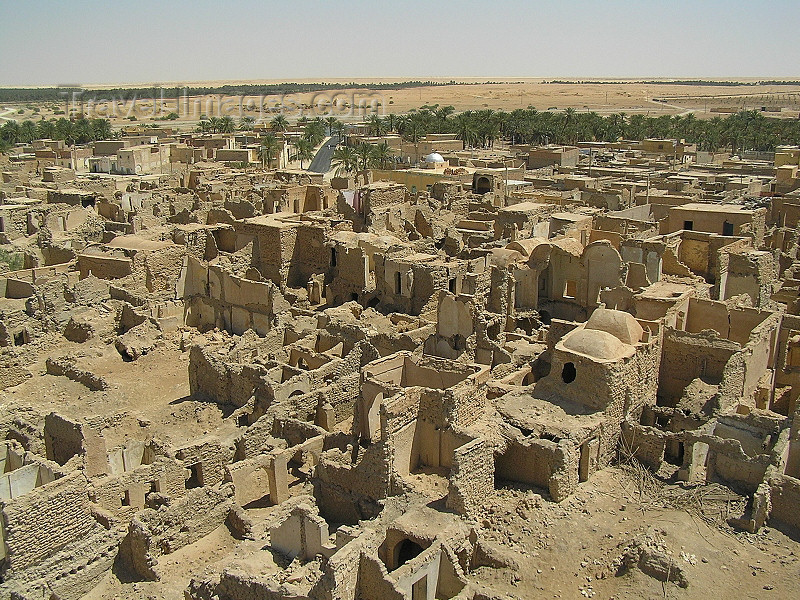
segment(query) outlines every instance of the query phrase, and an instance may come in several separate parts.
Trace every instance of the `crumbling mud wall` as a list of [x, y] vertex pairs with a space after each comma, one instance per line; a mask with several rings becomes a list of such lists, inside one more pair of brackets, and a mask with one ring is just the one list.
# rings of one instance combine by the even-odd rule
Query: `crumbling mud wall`
[[170, 506], [160, 510], [146, 509], [138, 513], [130, 523], [128, 533], [120, 548], [120, 553], [127, 566], [140, 576], [149, 580], [159, 580], [158, 559], [200, 539], [224, 523], [232, 507], [233, 487], [227, 486], [219, 488], [204, 487], [189, 491], [185, 496]]
[[553, 501], [561, 501], [574, 492], [578, 484], [578, 458], [574, 445], [565, 440], [557, 443], [549, 440], [539, 439], [521, 439], [511, 441], [503, 453], [495, 458], [495, 470], [498, 478], [530, 484], [547, 489]]
[[215, 347], [195, 345], [190, 348], [189, 382], [191, 395], [196, 398], [215, 402], [219, 404], [240, 407], [244, 406], [252, 396], [260, 385], [264, 376], [264, 369], [257, 366], [226, 361], [215, 353]]
[[459, 447], [454, 450], [448, 488], [448, 494], [446, 504], [448, 508], [460, 514], [470, 515], [477, 509], [483, 506], [484, 500], [494, 491], [494, 480], [495, 476], [492, 450], [483, 439], [475, 439]]
[[276, 314], [289, 309], [289, 305], [273, 283], [247, 280], [233, 275], [218, 267], [211, 265], [207, 266], [189, 255], [184, 261], [183, 284], [178, 286], [178, 296], [184, 298], [186, 310], [184, 319], [187, 325], [203, 330], [218, 327], [241, 335], [249, 329], [253, 329], [263, 336], [272, 329]]
[[769, 481], [771, 510], [770, 515], [770, 519], [800, 530], [800, 511], [797, 510], [800, 505], [800, 480], [793, 477], [783, 475], [774, 477]]
[[8, 579], [49, 558], [69, 545], [89, 536], [101, 527], [92, 515], [87, 494], [88, 483], [83, 473], [76, 471], [36, 488], [17, 499], [2, 502], [5, 542], [7, 555], [3, 575]]

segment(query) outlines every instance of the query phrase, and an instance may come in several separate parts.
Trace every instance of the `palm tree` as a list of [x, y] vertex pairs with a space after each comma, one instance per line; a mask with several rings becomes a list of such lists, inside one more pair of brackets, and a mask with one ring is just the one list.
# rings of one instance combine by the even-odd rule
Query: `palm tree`
[[17, 143], [20, 139], [20, 127], [18, 121], [9, 120], [4, 123], [0, 130], [0, 137], [10, 145]]
[[369, 132], [373, 135], [377, 137], [382, 135], [385, 130], [383, 121], [380, 116], [376, 114], [371, 114], [367, 121], [368, 127]]
[[401, 117], [391, 114], [380, 121], [375, 114], [368, 119], [372, 133], [396, 130], [404, 139], [413, 143], [418, 153], [418, 142], [427, 133], [454, 133], [467, 145], [491, 147], [496, 140], [502, 138], [513, 143], [574, 143], [585, 140], [614, 141], [624, 137], [639, 140], [649, 137], [666, 138], [684, 138], [690, 143], [699, 143], [701, 148], [714, 150], [727, 146], [734, 152], [750, 149], [773, 150], [778, 144], [797, 144], [800, 140], [800, 120], [777, 119], [767, 118], [758, 111], [743, 111], [725, 118], [701, 120], [692, 115], [678, 117], [633, 115], [629, 118], [623, 112], [605, 117], [593, 112], [579, 112], [571, 108], [561, 112], [548, 111], [538, 112], [533, 106], [508, 112], [491, 110], [469, 111], [452, 116], [448, 107], [440, 107], [434, 104], [410, 110], [407, 116]]
[[335, 149], [333, 154], [332, 165], [337, 167], [336, 172], [337, 176], [342, 170], [346, 173], [350, 173], [358, 170], [358, 157], [351, 146], [343, 146]]
[[94, 132], [88, 119], [84, 118], [80, 118], [75, 121], [74, 125], [75, 141], [80, 144], [85, 144], [94, 140]]
[[325, 123], [320, 119], [319, 121], [315, 120], [309, 122], [305, 127], [303, 136], [311, 142], [312, 146], [315, 146], [322, 142], [325, 136]]
[[610, 115], [610, 123], [609, 132], [612, 139], [606, 141], [616, 141], [620, 138], [625, 136], [627, 114], [623, 113], [617, 113]]
[[338, 127], [341, 123], [335, 116], [330, 116], [325, 119], [328, 129], [329, 135], [333, 135], [336, 130], [337, 132]]
[[41, 119], [37, 124], [37, 130], [36, 134], [38, 139], [52, 139], [55, 135], [55, 125], [53, 120], [49, 120]]
[[27, 120], [20, 125], [19, 129], [19, 133], [20, 141], [27, 143], [29, 143], [35, 139], [36, 139], [36, 125], [33, 121]]
[[644, 115], [640, 114], [635, 114], [630, 117], [628, 128], [628, 135], [634, 139], [644, 139], [646, 130], [646, 119]]
[[90, 123], [94, 134], [94, 139], [101, 140], [108, 139], [112, 137], [111, 123], [108, 119], [98, 118], [90, 119]]
[[383, 142], [372, 147], [371, 157], [373, 164], [382, 169], [386, 169], [389, 164], [393, 161], [394, 150], [390, 147], [386, 141]]
[[414, 115], [410, 115], [402, 121], [400, 128], [400, 132], [403, 137], [414, 145], [416, 158], [419, 160], [418, 142], [424, 134], [425, 136], [425, 128], [420, 118], [414, 116]]
[[292, 144], [295, 148], [295, 153], [291, 156], [291, 160], [299, 160], [301, 164], [301, 169], [304, 169], [304, 161], [309, 161], [313, 159], [314, 155], [314, 146], [309, 139], [303, 137], [293, 142]]
[[575, 109], [571, 107], [565, 108], [564, 117], [564, 141], [568, 144], [575, 144], [577, 141], [577, 118]]
[[258, 150], [258, 155], [262, 164], [262, 168], [266, 165], [270, 170], [272, 167], [272, 162], [276, 155], [279, 149], [279, 144], [275, 134], [267, 134], [262, 140]]
[[278, 132], [284, 132], [288, 130], [289, 124], [288, 119], [282, 114], [278, 114], [270, 121], [270, 125], [272, 130]]
[[442, 129], [446, 128], [447, 119], [449, 115], [453, 113], [455, 109], [452, 105], [448, 105], [448, 106], [437, 108], [434, 112], [436, 119], [439, 128]]
[[706, 123], [707, 130], [702, 136], [700, 143], [700, 150], [705, 151], [717, 151], [722, 144], [723, 121], [721, 117], [715, 116]]
[[373, 145], [362, 142], [355, 148], [354, 152], [361, 162], [359, 166], [363, 170], [367, 169], [373, 157]]
[[230, 133], [235, 131], [235, 122], [233, 118], [229, 115], [225, 115], [219, 119], [218, 124], [219, 131], [223, 133]]
[[73, 125], [68, 119], [62, 117], [58, 119], [55, 125], [56, 138], [59, 139], [64, 140], [66, 144], [71, 146], [75, 140], [75, 133]]
[[480, 126], [478, 130], [478, 138], [482, 147], [492, 147], [496, 138], [499, 137], [501, 129], [501, 120], [500, 115], [491, 109], [487, 109], [478, 112], [477, 115], [480, 120]]
[[465, 148], [473, 145], [475, 141], [476, 132], [471, 111], [459, 114], [455, 118], [455, 124], [457, 137], [462, 140]]
[[254, 117], [247, 115], [241, 118], [239, 128], [244, 131], [251, 131], [254, 129], [255, 119]]
[[335, 127], [336, 134], [339, 139], [340, 143], [345, 143], [345, 129], [346, 127], [344, 123], [340, 121], [338, 121]]

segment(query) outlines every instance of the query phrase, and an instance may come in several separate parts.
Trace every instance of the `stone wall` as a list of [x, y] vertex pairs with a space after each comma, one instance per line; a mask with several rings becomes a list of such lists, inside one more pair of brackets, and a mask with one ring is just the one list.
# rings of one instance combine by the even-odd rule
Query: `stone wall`
[[200, 539], [224, 523], [232, 507], [233, 488], [228, 486], [218, 489], [204, 487], [189, 491], [183, 498], [169, 506], [160, 510], [146, 509], [137, 514], [130, 524], [128, 534], [121, 547], [120, 553], [127, 566], [140, 576], [149, 580], [160, 580], [157, 562], [159, 557], [173, 552]]
[[775, 477], [770, 480], [771, 513], [770, 518], [774, 520], [796, 528], [800, 528], [800, 512], [797, 507], [800, 507], [800, 480], [785, 475]]
[[475, 439], [455, 449], [452, 460], [446, 504], [448, 508], [460, 514], [470, 514], [476, 509], [481, 507], [486, 499], [494, 492], [494, 463], [491, 448], [481, 439]]
[[385, 443], [381, 442], [358, 449], [359, 456], [354, 460], [352, 456], [336, 449], [326, 451], [321, 456], [315, 472], [315, 496], [319, 505], [321, 514], [327, 519], [334, 522], [355, 523], [359, 520], [373, 518], [379, 513], [382, 507], [379, 502], [390, 494], [390, 470], [389, 449]]
[[73, 544], [97, 530], [100, 526], [91, 514], [87, 493], [88, 483], [82, 472], [73, 472], [61, 478], [37, 488], [17, 499], [2, 503], [2, 515], [5, 525], [5, 540], [7, 551], [4, 577], [9, 578], [14, 574], [46, 559], [66, 546]]
[[182, 273], [183, 285], [179, 282], [178, 289], [178, 297], [183, 297], [186, 304], [185, 321], [187, 325], [201, 329], [218, 327], [240, 335], [249, 329], [253, 329], [262, 336], [267, 334], [273, 326], [276, 314], [289, 309], [289, 305], [273, 283], [253, 281], [235, 276], [218, 267], [204, 264], [191, 256], [186, 256]]
[[548, 489], [553, 500], [559, 502], [574, 492], [578, 483], [578, 458], [576, 450], [568, 441], [564, 440], [558, 443], [549, 440], [537, 439], [524, 439], [510, 442], [505, 452], [495, 460], [495, 470], [499, 478], [534, 485]]

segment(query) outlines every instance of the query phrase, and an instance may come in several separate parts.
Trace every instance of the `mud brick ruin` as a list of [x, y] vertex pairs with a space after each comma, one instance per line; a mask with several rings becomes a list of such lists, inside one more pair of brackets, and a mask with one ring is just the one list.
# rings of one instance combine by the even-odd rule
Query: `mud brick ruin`
[[[799, 191], [784, 166], [800, 155], [797, 148], [783, 148], [770, 161], [730, 157], [710, 163], [692, 146], [681, 144], [681, 164], [652, 141], [592, 144], [590, 156], [576, 147], [522, 147], [462, 153], [453, 135], [426, 141], [434, 150], [418, 168], [333, 175], [237, 166], [227, 154], [248, 149], [231, 134], [157, 136], [145, 143], [171, 168], [155, 174], [134, 145], [97, 142], [89, 163], [132, 160], [134, 175], [82, 172], [38, 160], [4, 160], [0, 188], [0, 239], [7, 262], [0, 277], [0, 598], [78, 600], [114, 573], [128, 586], [181, 581], [179, 593], [192, 600], [488, 599], [513, 597], [509, 584], [536, 580], [529, 547], [514, 542], [517, 512], [526, 524], [586, 500], [584, 511], [592, 510], [592, 486], [635, 468], [675, 490], [726, 490], [725, 527], [754, 535], [769, 527], [796, 533], [800, 525], [800, 268], [798, 260]], [[616, 551], [617, 564], [692, 589], [691, 567], [665, 552], [659, 541], [629, 537]], [[196, 568], [175, 576], [180, 561]], [[518, 597], [541, 597], [531, 586]]]

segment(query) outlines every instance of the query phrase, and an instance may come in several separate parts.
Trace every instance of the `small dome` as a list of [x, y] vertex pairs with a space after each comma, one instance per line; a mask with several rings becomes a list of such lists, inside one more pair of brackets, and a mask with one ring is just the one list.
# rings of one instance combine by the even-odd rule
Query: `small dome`
[[584, 327], [588, 330], [594, 330], [603, 331], [609, 333], [617, 338], [622, 342], [628, 344], [635, 344], [641, 341], [643, 333], [643, 329], [631, 314], [623, 311], [614, 310], [610, 309], [598, 308], [592, 314]]
[[585, 329], [581, 328], [567, 335], [561, 344], [565, 349], [597, 359], [604, 360], [616, 360], [633, 355], [633, 347], [623, 343], [615, 336], [605, 331]]
[[516, 250], [506, 248], [502, 249], [497, 248], [490, 250], [490, 261], [493, 266], [502, 267], [507, 267], [507, 266], [515, 263], [524, 261], [525, 256]]
[[426, 156], [423, 160], [427, 163], [444, 163], [445, 161], [443, 157], [438, 153], [433, 152]]

